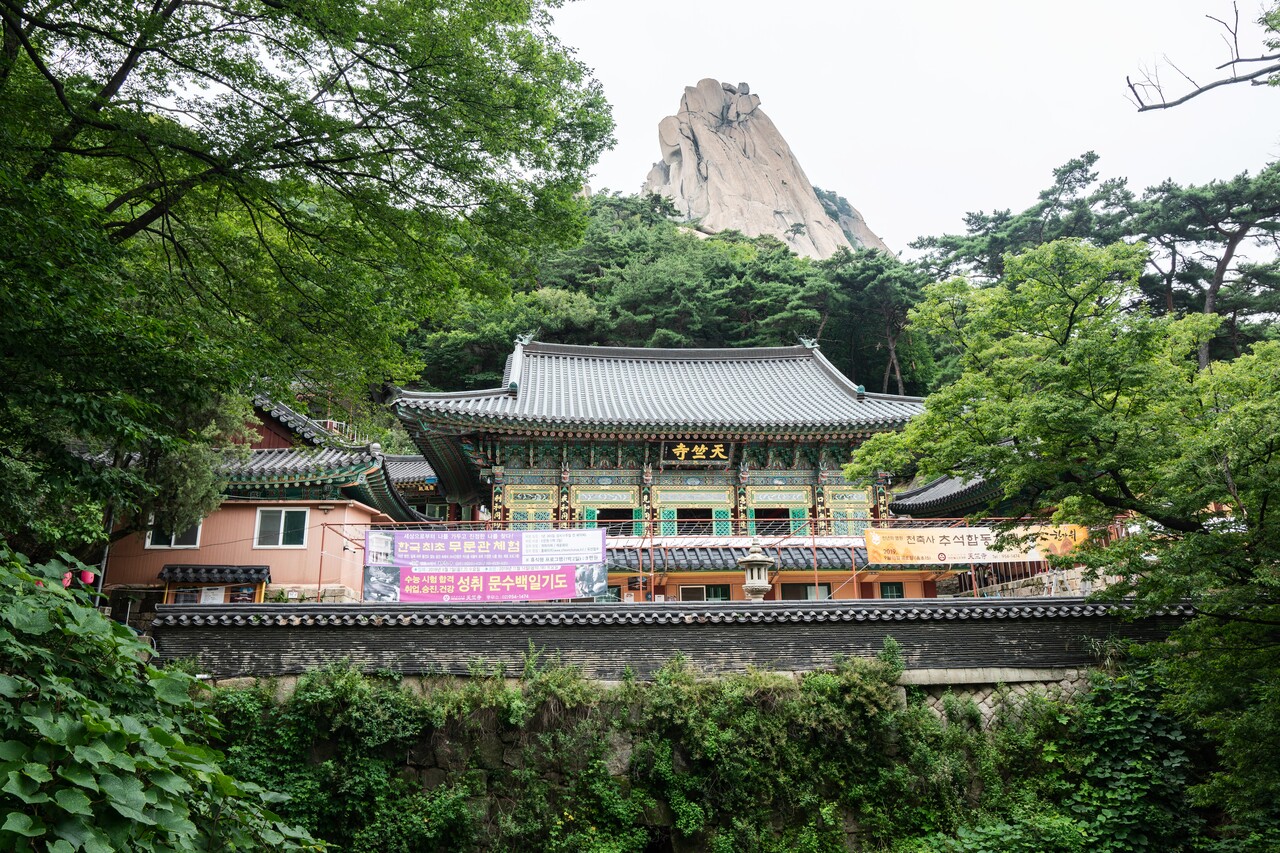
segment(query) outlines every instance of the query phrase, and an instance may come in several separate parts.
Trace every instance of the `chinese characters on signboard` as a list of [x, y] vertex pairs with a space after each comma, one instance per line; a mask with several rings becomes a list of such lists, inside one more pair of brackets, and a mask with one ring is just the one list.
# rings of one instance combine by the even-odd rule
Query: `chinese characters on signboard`
[[1064, 555], [1088, 538], [1088, 528], [1072, 525], [1031, 527], [1014, 531], [1015, 536], [1035, 535], [1035, 539], [1012, 545], [1003, 550], [995, 550], [997, 534], [988, 527], [950, 528], [868, 528], [865, 533], [869, 565], [938, 565], [984, 563], [1003, 563], [1044, 560], [1049, 555]]
[[661, 459], [664, 465], [690, 465], [720, 467], [728, 467], [733, 456], [733, 444], [694, 440], [662, 441]]
[[607, 570], [605, 566], [605, 529], [570, 530], [419, 530], [369, 531], [366, 535], [364, 601], [444, 602], [483, 602], [563, 599], [604, 595], [607, 591]]

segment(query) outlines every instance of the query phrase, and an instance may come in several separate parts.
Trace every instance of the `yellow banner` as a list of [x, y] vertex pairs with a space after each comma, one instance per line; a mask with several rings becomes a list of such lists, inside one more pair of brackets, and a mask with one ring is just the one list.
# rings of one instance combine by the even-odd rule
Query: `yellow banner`
[[1088, 538], [1088, 528], [1076, 525], [1024, 527], [1013, 532], [1018, 535], [1036, 534], [1036, 541], [1014, 546], [1007, 550], [994, 550], [997, 533], [986, 527], [888, 528], [867, 528], [865, 534], [869, 565], [943, 565], [980, 563], [1003, 563], [1044, 560], [1049, 555], [1064, 555]]

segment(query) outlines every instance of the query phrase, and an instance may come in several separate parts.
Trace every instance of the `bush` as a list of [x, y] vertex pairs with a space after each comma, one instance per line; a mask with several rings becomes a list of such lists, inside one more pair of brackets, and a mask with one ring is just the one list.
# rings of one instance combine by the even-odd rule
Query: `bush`
[[0, 850], [88, 851], [259, 850], [315, 850], [323, 847], [305, 832], [286, 825], [269, 809], [284, 798], [223, 772], [221, 755], [202, 743], [200, 734], [218, 726], [206, 707], [192, 698], [194, 678], [178, 669], [162, 669], [146, 664], [150, 652], [126, 627], [105, 618], [92, 605], [87, 591], [62, 589], [62, 574], [88, 568], [68, 559], [32, 566], [22, 555], [0, 551], [0, 741], [0, 812], [6, 816], [0, 830]]

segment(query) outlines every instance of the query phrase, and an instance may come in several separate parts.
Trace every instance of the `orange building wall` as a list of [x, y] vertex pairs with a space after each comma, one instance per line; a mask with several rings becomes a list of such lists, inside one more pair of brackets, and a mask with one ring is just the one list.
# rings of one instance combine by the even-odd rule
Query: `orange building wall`
[[[203, 521], [197, 548], [145, 549], [145, 534], [130, 535], [111, 546], [104, 583], [107, 589], [117, 586], [163, 586], [158, 576], [164, 565], [269, 565], [272, 586], [343, 586], [357, 592], [361, 589], [364, 533], [370, 523], [391, 520], [374, 509], [354, 501], [262, 501], [228, 501]], [[306, 545], [301, 548], [256, 548], [253, 543], [258, 507], [309, 507]], [[320, 507], [330, 507], [326, 514]]]
[[[925, 578], [917, 573], [901, 573], [881, 572], [870, 580], [864, 571], [855, 575], [849, 572], [821, 572], [817, 573], [817, 584], [830, 584], [832, 599], [838, 600], [869, 599], [879, 598], [878, 582], [903, 582], [904, 598], [936, 598], [936, 581]], [[698, 571], [685, 574], [669, 573], [664, 583], [655, 583], [654, 594], [665, 594], [667, 601], [680, 601], [680, 586], [730, 585], [731, 601], [744, 601], [748, 599], [743, 590], [744, 576], [743, 571], [717, 572]], [[782, 583], [814, 585], [814, 573], [810, 571], [788, 571], [771, 574], [772, 589], [765, 600], [779, 600]], [[610, 578], [609, 584], [616, 586], [621, 585], [623, 594], [633, 592], [638, 603], [644, 600], [644, 590], [627, 590], [627, 580], [619, 575]]]

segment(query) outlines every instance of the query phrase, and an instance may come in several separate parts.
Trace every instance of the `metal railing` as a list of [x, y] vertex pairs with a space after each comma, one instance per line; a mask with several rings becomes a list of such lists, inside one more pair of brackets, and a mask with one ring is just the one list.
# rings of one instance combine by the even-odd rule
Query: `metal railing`
[[[604, 528], [611, 551], [637, 551], [643, 556], [626, 562], [631, 565], [667, 566], [671, 560], [657, 558], [659, 552], [673, 548], [748, 547], [752, 539], [758, 538], [765, 549], [808, 548], [813, 558], [806, 570], [830, 570], [819, 567], [818, 548], [860, 548], [867, 527], [899, 529], [982, 526], [991, 527], [1014, 520], [1006, 518], [984, 519], [981, 525], [972, 525], [964, 518], [912, 519], [897, 518], [879, 519], [822, 518], [744, 519], [563, 520], [513, 521], [503, 520], [407, 522], [371, 525], [378, 529], [470, 530], [517, 530]], [[880, 568], [885, 571], [919, 569], [944, 574], [968, 573], [967, 589], [1007, 583], [1047, 571], [1050, 563], [1042, 560], [1029, 560], [1016, 563], [997, 564], [989, 568], [990, 582], [979, 576], [977, 570], [967, 566], [904, 565]], [[857, 557], [851, 554], [851, 565], [857, 567]]]
[[[838, 591], [863, 581], [875, 581], [880, 574], [899, 572], [923, 572], [951, 587], [938, 595], [979, 597], [1051, 571], [1049, 562], [1038, 560], [988, 565], [867, 564], [863, 533], [867, 527], [896, 528], [946, 527], [957, 528], [971, 526], [967, 519], [844, 519], [824, 518], [764, 519], [552, 520], [514, 521], [503, 520], [395, 522], [367, 524], [323, 523], [324, 530], [342, 540], [341, 550], [362, 561], [366, 530], [400, 530], [471, 531], [604, 528], [606, 532], [608, 570], [611, 578], [622, 576], [624, 587], [651, 590], [666, 583], [666, 576], [673, 572], [737, 570], [734, 562], [758, 539], [764, 551], [780, 561], [771, 576], [786, 572], [786, 582], [812, 583], [815, 589], [830, 584], [833, 597], [843, 597]], [[991, 518], [976, 526], [995, 526], [1015, 519]], [[696, 555], [697, 549], [718, 549], [718, 555]], [[320, 576], [324, 576], [324, 558], [332, 555], [322, 552]], [[832, 572], [845, 575], [844, 579], [832, 578]], [[837, 553], [846, 549], [847, 559]]]

